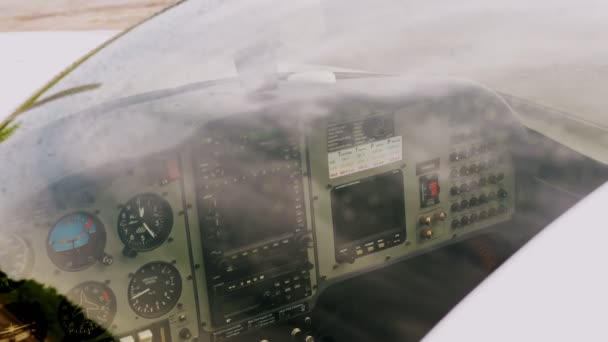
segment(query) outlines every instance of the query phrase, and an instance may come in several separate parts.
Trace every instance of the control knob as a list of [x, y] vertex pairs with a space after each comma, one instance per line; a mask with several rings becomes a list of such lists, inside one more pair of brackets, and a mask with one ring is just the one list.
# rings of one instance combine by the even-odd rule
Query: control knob
[[336, 256], [336, 261], [341, 264], [345, 263], [349, 263], [351, 264], [355, 262], [355, 255], [352, 253], [346, 252], [344, 253], [338, 253]]
[[503, 199], [507, 198], [508, 196], [508, 192], [502, 188], [498, 190], [497, 193], [498, 198]]
[[428, 240], [432, 238], [433, 236], [433, 232], [431, 228], [430, 227], [426, 227], [426, 228], [421, 229], [420, 233], [420, 237], [423, 239]]
[[463, 216], [461, 219], [461, 222], [460, 222], [462, 226], [465, 226], [469, 224], [470, 222], [469, 218], [467, 216]]
[[437, 212], [434, 214], [434, 218], [440, 221], [444, 221], [447, 217], [447, 215], [442, 209], [441, 211]]
[[291, 335], [292, 341], [297, 342], [313, 342], [315, 341], [314, 337], [310, 335], [305, 333], [299, 328], [295, 328], [291, 331]]
[[476, 206], [478, 203], [478, 199], [475, 197], [471, 197], [469, 200], [469, 206], [472, 207]]
[[180, 338], [185, 339], [189, 339], [193, 336], [188, 328], [184, 328], [180, 330], [179, 334]]
[[422, 225], [431, 225], [432, 223], [432, 217], [427, 215], [424, 215], [419, 218], [419, 223]]
[[460, 208], [463, 209], [467, 209], [469, 205], [469, 202], [465, 199], [460, 202]]

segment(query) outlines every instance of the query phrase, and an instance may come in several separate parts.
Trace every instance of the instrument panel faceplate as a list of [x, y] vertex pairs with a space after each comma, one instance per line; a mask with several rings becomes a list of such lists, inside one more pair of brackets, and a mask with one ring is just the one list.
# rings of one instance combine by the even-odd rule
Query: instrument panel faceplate
[[[323, 289], [336, 282], [424, 252], [512, 218], [515, 208], [515, 169], [510, 150], [510, 127], [496, 118], [511, 118], [510, 108], [495, 94], [477, 86], [459, 85], [453, 91], [409, 94], [398, 89], [399, 82], [388, 82], [389, 96], [382, 95], [381, 80], [337, 83], [335, 92], [301, 85], [285, 90], [290, 96], [253, 111], [210, 121], [181, 145], [153, 156], [67, 177], [40, 194], [37, 203], [44, 203], [22, 223], [30, 227], [18, 233], [32, 251], [71, 252], [64, 260], [40, 254], [23, 261], [23, 268], [35, 281], [55, 287], [59, 293], [67, 294], [85, 281], [109, 288], [116, 300], [115, 317], [105, 326], [115, 337], [133, 336], [146, 331], [175, 339], [186, 336], [214, 340], [229, 338], [310, 312]], [[100, 243], [82, 259], [78, 259], [90, 241]], [[364, 93], [370, 86], [377, 95]]]

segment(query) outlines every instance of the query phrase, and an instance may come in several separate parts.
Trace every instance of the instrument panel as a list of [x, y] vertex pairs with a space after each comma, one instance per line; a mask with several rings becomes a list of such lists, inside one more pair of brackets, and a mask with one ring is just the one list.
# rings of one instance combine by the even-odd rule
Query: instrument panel
[[[515, 170], [511, 147], [510, 109], [499, 96], [475, 85], [452, 85], [448, 92], [384, 96], [357, 96], [357, 91], [383, 81], [350, 80], [338, 82], [335, 93], [312, 86], [294, 86], [303, 93], [284, 102], [255, 111], [236, 114], [209, 121], [181, 145], [141, 160], [123, 162], [62, 179], [40, 195], [26, 221], [11, 223], [16, 227], [26, 222], [29, 226], [6, 236], [7, 247], [22, 246], [1, 261], [1, 269], [16, 279], [29, 278], [56, 288], [65, 298], [56, 310], [66, 339], [93, 340], [111, 335], [123, 341], [230, 340], [284, 321], [304, 322], [323, 289], [335, 283], [458, 240], [483, 229], [511, 219], [515, 210]], [[323, 104], [321, 110], [306, 105], [316, 101]], [[302, 322], [300, 333], [306, 334], [306, 324]], [[389, 93], [404, 93], [389, 86]]]

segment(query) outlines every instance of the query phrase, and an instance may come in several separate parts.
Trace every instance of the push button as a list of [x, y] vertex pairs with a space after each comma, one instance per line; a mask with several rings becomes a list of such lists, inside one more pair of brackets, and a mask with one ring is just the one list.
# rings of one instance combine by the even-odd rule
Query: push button
[[153, 335], [152, 331], [148, 329], [149, 330], [145, 330], [138, 333], [138, 342], [152, 342], [153, 340]]

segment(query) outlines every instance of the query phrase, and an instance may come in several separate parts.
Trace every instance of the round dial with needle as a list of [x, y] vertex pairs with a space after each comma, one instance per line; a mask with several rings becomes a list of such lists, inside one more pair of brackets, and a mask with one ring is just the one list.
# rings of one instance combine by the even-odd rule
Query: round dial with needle
[[113, 320], [117, 309], [117, 304], [115, 296], [111, 289], [103, 283], [89, 281], [80, 284], [72, 289], [67, 293], [66, 298], [62, 300], [59, 307], [58, 316], [60, 324], [67, 335], [74, 339], [81, 340], [93, 338], [104, 332], [104, 328], [109, 327]]
[[154, 318], [159, 317], [169, 312], [176, 304], [181, 294], [182, 285], [180, 273], [172, 264], [158, 261], [149, 263], [138, 269], [131, 279], [128, 289], [128, 301], [133, 311], [142, 317], [147, 318]]
[[147, 193], [137, 195], [128, 201], [122, 208], [119, 214], [118, 223], [118, 234], [121, 240], [127, 248], [140, 252], [153, 250], [161, 245], [168, 237], [172, 229], [173, 223], [173, 212], [169, 203], [159, 195], [151, 193]]
[[34, 256], [31, 248], [24, 238], [14, 233], [0, 233], [0, 270], [13, 280], [19, 280], [26, 276], [32, 265]]

